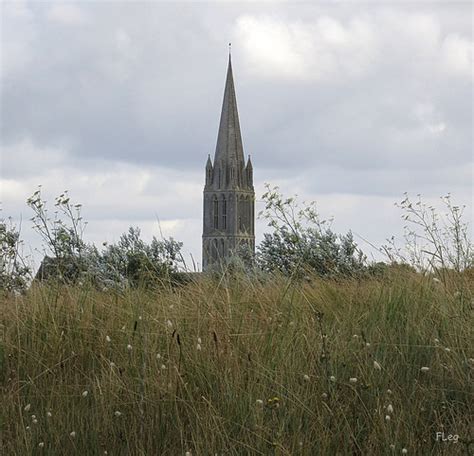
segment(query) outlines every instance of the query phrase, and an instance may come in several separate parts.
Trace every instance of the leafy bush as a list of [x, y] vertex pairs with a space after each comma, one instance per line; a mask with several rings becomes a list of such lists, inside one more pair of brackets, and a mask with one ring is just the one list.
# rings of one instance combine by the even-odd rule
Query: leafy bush
[[46, 203], [42, 198], [40, 188], [26, 201], [34, 213], [32, 219], [35, 229], [41, 236], [46, 255], [36, 275], [37, 280], [54, 280], [66, 283], [74, 283], [91, 282], [101, 288], [122, 288], [144, 284], [151, 284], [159, 278], [168, 278], [178, 272], [179, 266], [183, 261], [180, 251], [182, 244], [171, 238], [159, 240], [154, 237], [149, 245], [140, 238], [140, 229], [130, 227], [127, 233], [122, 234], [117, 244], [105, 245], [101, 252], [93, 245], [84, 242], [83, 235], [86, 224], [81, 217], [81, 204], [72, 204], [66, 191], [56, 199], [54, 217], [50, 217]]
[[365, 257], [354, 241], [350, 231], [345, 235], [337, 235], [331, 229], [331, 220], [320, 220], [314, 201], [300, 208], [295, 197], [285, 199], [280, 193], [278, 187], [271, 188], [267, 185], [267, 192], [262, 196], [266, 204], [265, 209], [258, 215], [269, 221], [268, 225], [273, 228], [273, 233], [264, 233], [264, 239], [258, 247], [257, 262], [262, 269], [268, 271], [279, 271], [285, 274], [294, 274], [305, 270], [321, 276], [353, 276], [359, 274], [365, 270]]
[[31, 271], [21, 254], [20, 249], [22, 242], [20, 238], [19, 230], [14, 226], [12, 222], [1, 218], [0, 221], [0, 290], [10, 292], [21, 292], [25, 290], [30, 279]]
[[93, 247], [90, 252], [90, 271], [94, 281], [100, 285], [107, 287], [126, 286], [149, 285], [161, 278], [170, 278], [178, 273], [179, 266], [183, 261], [180, 251], [183, 244], [176, 241], [172, 238], [159, 240], [154, 236], [150, 244], [146, 244], [141, 238], [139, 228], [130, 227], [127, 233], [122, 234], [117, 244], [107, 245], [101, 253]]

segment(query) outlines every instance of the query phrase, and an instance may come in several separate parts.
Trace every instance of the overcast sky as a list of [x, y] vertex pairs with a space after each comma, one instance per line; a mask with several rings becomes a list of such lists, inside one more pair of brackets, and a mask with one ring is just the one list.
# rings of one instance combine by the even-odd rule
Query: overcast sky
[[[21, 219], [23, 236], [33, 248], [40, 244], [32, 230], [26, 200], [40, 183], [49, 202], [67, 188], [73, 201], [82, 203], [84, 218], [89, 221], [85, 238], [96, 243], [116, 241], [129, 225], [140, 226], [146, 240], [159, 233], [158, 218], [164, 234], [184, 242], [184, 252], [201, 260], [202, 194], [206, 156], [214, 153], [227, 65], [227, 43], [231, 40], [234, 76], [245, 152], [253, 157], [257, 200], [262, 196], [265, 182], [279, 186], [286, 195], [297, 193], [303, 199], [317, 201], [322, 217], [335, 216], [335, 231], [352, 231], [378, 245], [404, 226], [393, 203], [403, 198], [403, 192], [420, 193], [431, 203], [450, 191], [456, 203], [467, 204], [467, 218], [472, 221], [472, 120], [473, 71], [472, 2], [277, 2], [174, 2], [77, 2], [57, 3], [17, 1], [1, 3], [1, 196], [3, 215]], [[257, 223], [257, 240], [261, 238], [265, 223]]]

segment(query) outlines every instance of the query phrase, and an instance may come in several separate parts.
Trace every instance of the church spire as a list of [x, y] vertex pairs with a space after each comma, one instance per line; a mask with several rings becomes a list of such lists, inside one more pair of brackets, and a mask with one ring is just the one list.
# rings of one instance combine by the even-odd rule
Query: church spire
[[229, 45], [229, 57], [226, 81], [219, 128], [214, 160], [214, 167], [218, 163], [222, 162], [229, 165], [233, 164], [241, 168], [245, 167], [243, 148], [237, 106], [233, 76], [230, 49]]
[[208, 156], [206, 167], [206, 178], [203, 195], [203, 230], [202, 241], [203, 253], [202, 262], [204, 270], [222, 266], [232, 257], [239, 254], [241, 248], [247, 248], [251, 253], [255, 251], [255, 194], [253, 184], [253, 176], [252, 165], [250, 160], [245, 164], [233, 77], [230, 50], [229, 45], [229, 57], [222, 109], [215, 153], [214, 164]]

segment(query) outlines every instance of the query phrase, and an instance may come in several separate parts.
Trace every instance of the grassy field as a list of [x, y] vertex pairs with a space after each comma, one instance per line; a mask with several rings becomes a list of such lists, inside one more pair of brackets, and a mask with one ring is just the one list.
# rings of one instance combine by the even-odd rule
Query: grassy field
[[212, 280], [204, 279], [172, 289], [166, 287], [155, 291], [133, 290], [118, 294], [85, 288], [34, 287], [24, 296], [1, 297], [0, 314], [1, 455], [49, 454], [54, 455], [380, 455], [402, 454], [427, 455], [474, 454], [474, 413], [473, 283], [460, 276], [451, 278], [447, 285], [419, 275], [405, 273], [379, 279], [340, 282], [317, 279], [294, 283], [279, 277], [263, 283], [249, 278]]

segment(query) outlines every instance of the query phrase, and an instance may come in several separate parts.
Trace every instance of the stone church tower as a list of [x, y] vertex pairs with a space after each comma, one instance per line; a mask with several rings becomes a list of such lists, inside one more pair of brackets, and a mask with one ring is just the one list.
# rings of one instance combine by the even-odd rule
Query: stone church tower
[[220, 264], [230, 257], [241, 246], [247, 245], [253, 253], [255, 249], [255, 194], [253, 184], [253, 170], [250, 158], [245, 162], [235, 92], [230, 53], [229, 58], [225, 88], [219, 128], [216, 148], [213, 163], [209, 155], [206, 165], [203, 210], [203, 235], [202, 266], [204, 271]]

